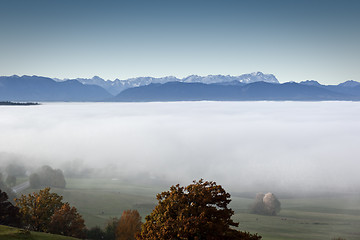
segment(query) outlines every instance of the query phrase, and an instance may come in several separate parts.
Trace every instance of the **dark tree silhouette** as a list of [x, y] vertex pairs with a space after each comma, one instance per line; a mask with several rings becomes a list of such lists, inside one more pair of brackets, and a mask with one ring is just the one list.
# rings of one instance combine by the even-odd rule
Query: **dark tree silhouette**
[[103, 230], [98, 226], [97, 226], [90, 228], [91, 229], [85, 231], [86, 233], [86, 239], [95, 240], [101, 240], [105, 239], [105, 234]]
[[7, 225], [16, 227], [20, 227], [21, 223], [21, 219], [19, 211], [20, 210], [16, 207], [10, 202], [9, 202], [7, 193], [0, 190], [0, 225]]
[[65, 188], [66, 184], [66, 182], [62, 171], [58, 169], [53, 169], [49, 166], [45, 165], [46, 166], [43, 166], [34, 173], [31, 174], [29, 178], [30, 185], [32, 188], [49, 187]]

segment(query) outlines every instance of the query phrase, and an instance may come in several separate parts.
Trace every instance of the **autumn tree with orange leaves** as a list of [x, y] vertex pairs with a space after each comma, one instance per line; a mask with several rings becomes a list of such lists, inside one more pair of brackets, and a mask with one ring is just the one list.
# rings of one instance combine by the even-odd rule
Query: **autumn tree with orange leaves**
[[150, 215], [146, 217], [146, 222], [143, 224], [141, 232], [136, 239], [143, 240], [167, 239], [180, 240], [184, 239], [191, 240], [198, 240], [202, 239], [209, 240], [234, 240], [236, 239], [257, 240], [262, 238], [260, 236], [238, 231], [230, 228], [239, 226], [230, 218], [234, 213], [232, 209], [227, 207], [231, 200], [229, 195], [221, 186], [212, 181], [208, 182], [201, 179], [197, 182], [195, 181], [188, 186], [184, 187], [178, 185], [170, 187], [170, 190], [157, 195], [158, 204]]
[[79, 238], [83, 238], [85, 233], [85, 228], [84, 220], [75, 207], [70, 207], [69, 203], [64, 203], [61, 208], [57, 209], [52, 216], [49, 225], [49, 232], [52, 233]]
[[135, 236], [141, 231], [141, 225], [142, 225], [141, 221], [141, 217], [138, 211], [136, 210], [127, 210], [123, 212], [121, 217], [118, 223], [116, 231], [116, 240], [136, 240]]
[[55, 211], [63, 205], [62, 200], [63, 197], [58, 195], [55, 193], [50, 193], [50, 188], [46, 188], [39, 191], [39, 193], [34, 192], [33, 194], [23, 195], [19, 198], [15, 199], [17, 208], [19, 207], [23, 222], [24, 222], [25, 226], [31, 230], [37, 231], [48, 232], [48, 228], [51, 218]]
[[85, 229], [84, 221], [81, 216], [77, 211], [75, 207], [71, 208], [69, 204], [62, 202], [63, 197], [55, 193], [51, 193], [49, 187], [32, 194], [24, 195], [17, 199], [15, 199], [16, 205], [19, 209], [23, 223], [24, 223], [26, 228], [36, 231], [47, 232], [60, 234], [68, 236], [82, 237]]

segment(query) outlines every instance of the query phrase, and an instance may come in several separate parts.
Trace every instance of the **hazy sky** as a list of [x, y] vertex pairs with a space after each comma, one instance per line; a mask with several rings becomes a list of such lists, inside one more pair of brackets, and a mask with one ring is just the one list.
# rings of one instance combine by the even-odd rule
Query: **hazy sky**
[[275, 74], [281, 82], [314, 79], [327, 84], [338, 83], [351, 79], [360, 81], [359, 57], [360, 53], [360, 0], [314, 0], [288, 1], [250, 0], [246, 1], [234, 0], [215, 1], [207, 0], [162, 0], [95, 1], [87, 0], [61, 0], [56, 1], [40, 0], [0, 0], [0, 75], [38, 75], [61, 78], [90, 77], [97, 75], [106, 79], [123, 79], [140, 76], [149, 76], [160, 77], [170, 75], [181, 77], [193, 74], [202, 75], [216, 74], [235, 75], [257, 71]]
[[234, 191], [282, 191], [291, 189], [295, 191], [349, 191], [359, 192], [360, 188], [359, 162], [360, 106], [359, 102], [175, 102], [171, 103], [52, 103], [29, 107], [0, 107], [0, 166], [6, 166], [7, 161], [13, 159], [26, 160], [28, 165], [46, 164], [66, 170], [69, 165], [76, 165], [79, 160], [81, 167], [96, 167], [99, 173], [104, 167], [108, 177], [128, 177], [148, 180], [147, 177], [168, 181], [172, 184], [189, 184], [193, 180], [203, 178], [217, 182]]

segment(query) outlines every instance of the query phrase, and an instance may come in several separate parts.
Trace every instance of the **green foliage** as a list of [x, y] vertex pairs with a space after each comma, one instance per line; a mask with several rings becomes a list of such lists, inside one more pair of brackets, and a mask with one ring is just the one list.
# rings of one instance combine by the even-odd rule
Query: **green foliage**
[[[238, 238], [241, 233], [229, 227], [239, 225], [230, 219], [234, 212], [227, 206], [230, 202], [230, 194], [225, 191], [222, 187], [214, 182], [203, 181], [202, 179], [197, 182], [195, 181], [187, 187], [180, 187], [179, 184], [170, 188], [170, 190], [157, 195], [158, 204], [150, 215], [146, 217], [146, 221], [142, 227], [141, 233], [137, 239], [145, 239], [149, 240], [154, 239], [205, 239], [209, 240], [226, 239], [246, 239], [246, 238]], [[261, 239], [261, 237], [254, 236], [254, 238], [247, 238], [248, 239]]]

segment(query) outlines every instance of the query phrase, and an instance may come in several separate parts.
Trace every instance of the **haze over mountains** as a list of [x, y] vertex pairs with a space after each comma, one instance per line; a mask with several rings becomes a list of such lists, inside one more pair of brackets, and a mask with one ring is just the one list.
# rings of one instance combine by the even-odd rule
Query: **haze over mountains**
[[280, 84], [276, 77], [272, 74], [264, 74], [260, 72], [255, 73], [245, 74], [239, 76], [219, 75], [199, 76], [193, 75], [180, 79], [171, 76], [162, 78], [144, 77], [133, 78], [125, 80], [121, 80], [117, 79], [113, 81], [103, 79], [96, 76], [90, 79], [83, 78], [62, 80], [35, 76], [18, 76], [0, 77], [0, 101], [122, 101], [126, 102], [153, 101], [197, 101], [201, 100], [220, 101], [252, 101], [265, 100], [280, 101], [284, 100], [301, 101], [314, 101], [335, 100], [360, 101], [360, 83], [352, 80], [336, 85], [323, 85], [313, 80], [309, 80], [298, 83], [292, 82], [288, 82]]
[[84, 85], [77, 81], [72, 80], [60, 82], [57, 82], [50, 78], [34, 76], [22, 76], [20, 77], [15, 75], [8, 77], [0, 77], [0, 100], [3, 101], [99, 101], [113, 97], [112, 95], [102, 88], [95, 85]]
[[[205, 76], [191, 75], [187, 77], [180, 79], [173, 76], [162, 77], [162, 78], [145, 77], [129, 78], [131, 79], [121, 80], [117, 79], [113, 81], [109, 80], [105, 80], [97, 76], [90, 79], [86, 79], [82, 78], [73, 79], [87, 85], [97, 85], [102, 87], [107, 90], [110, 94], [116, 95], [126, 89], [130, 88], [143, 86], [148, 85], [152, 83], [158, 83], [162, 84], [170, 82], [178, 82], [191, 83], [195, 82], [207, 84], [220, 83], [230, 82], [251, 83], [261, 81], [272, 83], [279, 83], [276, 77], [272, 74], [264, 74], [261, 72], [256, 72], [249, 74], [244, 74], [239, 76], [221, 75], [211, 75]], [[60, 82], [62, 80], [56, 79]]]

